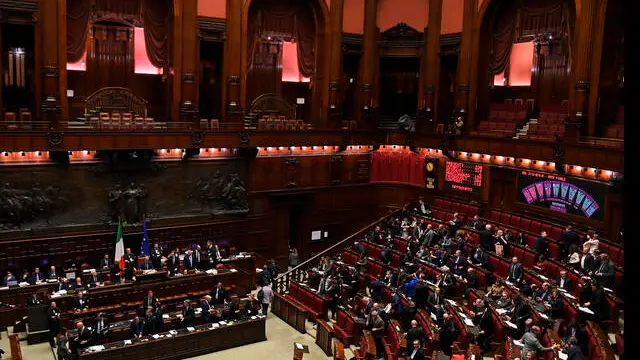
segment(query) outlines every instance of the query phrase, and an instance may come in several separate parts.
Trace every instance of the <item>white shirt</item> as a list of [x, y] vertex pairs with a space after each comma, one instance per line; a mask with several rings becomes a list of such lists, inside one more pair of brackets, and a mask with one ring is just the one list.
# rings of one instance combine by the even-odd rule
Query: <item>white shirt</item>
[[588, 240], [584, 243], [583, 244], [583, 248], [586, 247], [589, 249], [588, 252], [593, 254], [594, 251], [598, 249], [599, 245], [599, 240], [591, 238], [592, 239]]
[[416, 354], [418, 350], [419, 349], [416, 349], [414, 348], [411, 354], [410, 358], [413, 359]]

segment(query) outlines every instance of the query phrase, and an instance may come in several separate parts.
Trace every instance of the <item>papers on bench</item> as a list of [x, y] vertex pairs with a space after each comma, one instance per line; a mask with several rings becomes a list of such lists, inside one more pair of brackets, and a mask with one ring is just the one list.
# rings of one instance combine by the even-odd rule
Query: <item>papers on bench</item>
[[474, 325], [472, 320], [468, 318], [464, 318], [464, 322], [467, 326], [471, 327], [475, 326]]
[[525, 345], [522, 342], [516, 339], [513, 339], [513, 344], [519, 347], [523, 347]]
[[168, 319], [170, 317], [169, 314], [163, 314], [162, 317], [164, 319]]
[[505, 320], [505, 323], [512, 328], [517, 329], [517, 325], [516, 325], [509, 321]]
[[151, 336], [153, 337], [151, 338], [157, 339], [163, 337], [163, 335], [155, 334]]
[[124, 345], [128, 345], [132, 344], [132, 341], [130, 340], [124, 340]]
[[92, 346], [88, 348], [88, 351], [93, 352], [98, 352], [106, 349], [105, 348], [103, 345], [95, 345], [97, 346]]
[[548, 280], [549, 279], [545, 276], [540, 274], [538, 274], [539, 277], [544, 280]]
[[435, 314], [431, 313], [430, 314], [431, 318], [435, 321], [437, 321], [437, 318]]
[[436, 287], [436, 283], [431, 282], [431, 281], [428, 280], [426, 281], [428, 285]]
[[448, 299], [444, 299], [448, 302], [453, 306], [458, 306], [458, 305], [455, 301]]
[[193, 327], [187, 327], [187, 329], [190, 333], [191, 332], [195, 331], [195, 328]]
[[509, 311], [505, 309], [495, 309], [498, 314], [501, 315]]
[[389, 314], [391, 310], [391, 305], [390, 303], [386, 305], [384, 309], [385, 313]]
[[539, 315], [543, 318], [547, 320], [549, 320], [549, 317], [545, 314], [541, 312], [539, 312]]
[[608, 292], [612, 292], [611, 293], [614, 291], [608, 288], [604, 287], [603, 288], [604, 290]]
[[237, 269], [233, 268], [231, 268], [230, 271], [231, 272], [235, 273], [235, 272], [239, 271]]
[[580, 306], [578, 306], [578, 309], [583, 312], [593, 315], [595, 313], [592, 311], [588, 308]]
[[513, 287], [515, 285], [513, 283], [509, 281], [505, 281], [506, 284]]
[[563, 352], [559, 352], [558, 355], [559, 359], [563, 360], [567, 360], [568, 358], [568, 354], [567, 354]]
[[[206, 273], [211, 275], [215, 275], [217, 274], [217, 270], [215, 269], [210, 269], [206, 271]], [[177, 275], [179, 275], [178, 273]]]
[[254, 315], [255, 316], [251, 316], [251, 319], [254, 320], [258, 318]]
[[176, 330], [171, 330], [168, 332], [172, 335], [177, 335], [178, 334]]
[[572, 295], [567, 292], [563, 294], [565, 295], [565, 296], [571, 299], [575, 299], [573, 300], [577, 299]]

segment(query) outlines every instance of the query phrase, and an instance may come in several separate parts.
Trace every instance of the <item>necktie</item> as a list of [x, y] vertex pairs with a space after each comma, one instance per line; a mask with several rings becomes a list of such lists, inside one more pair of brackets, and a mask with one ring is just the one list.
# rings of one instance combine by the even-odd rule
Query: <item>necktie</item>
[[564, 282], [564, 278], [561, 278], [560, 287], [563, 288]]
[[438, 296], [436, 293], [435, 298], [435, 303], [438, 304]]
[[603, 261], [602, 264], [601, 264], [599, 269], [598, 272], [602, 273], [602, 271], [606, 263]]
[[512, 265], [511, 278], [515, 278], [515, 265]]

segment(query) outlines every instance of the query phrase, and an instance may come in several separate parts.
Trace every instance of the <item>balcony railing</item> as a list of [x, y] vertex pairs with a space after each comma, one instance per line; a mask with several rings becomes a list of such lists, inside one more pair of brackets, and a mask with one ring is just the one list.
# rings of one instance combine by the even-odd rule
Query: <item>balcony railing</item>
[[354, 240], [362, 236], [373, 227], [401, 211], [401, 209], [390, 210], [388, 214], [371, 223], [365, 227], [341, 241], [335, 244], [323, 251], [313, 256], [294, 268], [278, 276], [275, 280], [275, 290], [278, 292], [283, 293], [287, 291], [291, 281], [297, 281], [302, 282], [307, 280], [307, 273], [312, 267], [316, 265], [321, 257], [329, 255], [330, 256], [335, 254], [345, 249], [350, 245], [352, 245]]

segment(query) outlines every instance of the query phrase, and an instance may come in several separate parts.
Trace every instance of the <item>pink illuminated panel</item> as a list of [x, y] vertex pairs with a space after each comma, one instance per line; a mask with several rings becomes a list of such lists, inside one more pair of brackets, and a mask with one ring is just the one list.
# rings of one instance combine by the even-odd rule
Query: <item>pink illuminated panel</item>
[[533, 42], [526, 42], [524, 43], [519, 43], [513, 44], [510, 59], [509, 77], [508, 81], [510, 86], [531, 86], [532, 69], [534, 50], [534, 46]]
[[144, 36], [144, 28], [136, 27], [134, 31], [134, 73], [139, 74], [143, 74], [162, 75], [162, 68], [155, 67], [149, 60], [147, 54], [146, 50], [146, 46]]
[[494, 86], [507, 86], [507, 82], [505, 77], [505, 73], [504, 71], [494, 76]]
[[84, 53], [80, 60], [74, 63], [68, 63], [66, 64], [66, 68], [67, 70], [76, 71], [86, 71], [86, 49]]
[[283, 42], [282, 57], [282, 82], [310, 82], [310, 79], [302, 76], [299, 71], [298, 63], [297, 44], [294, 42]]

